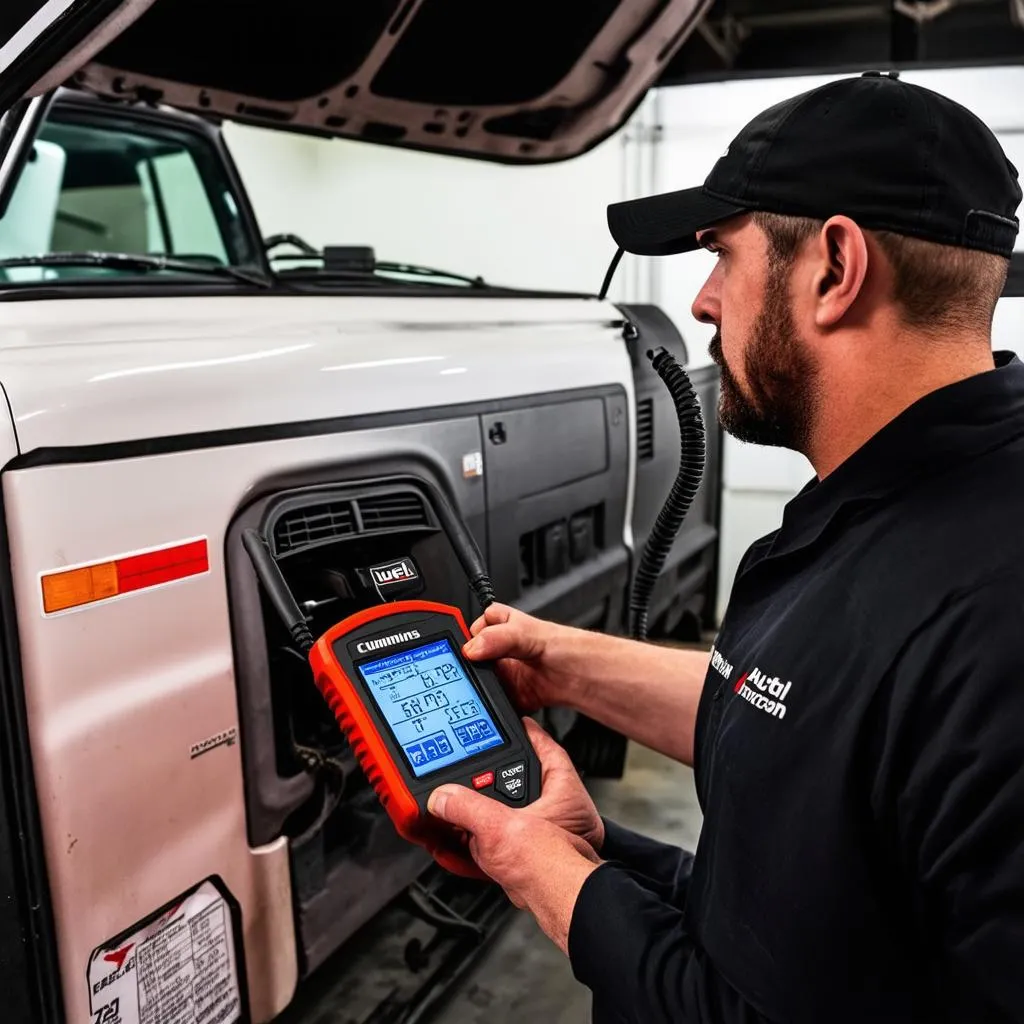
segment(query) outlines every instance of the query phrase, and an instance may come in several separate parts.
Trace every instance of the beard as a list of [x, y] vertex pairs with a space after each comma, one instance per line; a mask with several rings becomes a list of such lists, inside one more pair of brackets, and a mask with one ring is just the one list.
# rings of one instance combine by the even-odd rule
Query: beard
[[710, 355], [721, 371], [718, 416], [721, 427], [738, 440], [761, 445], [786, 448], [805, 453], [811, 430], [817, 392], [817, 369], [806, 347], [798, 337], [788, 298], [787, 267], [773, 265], [768, 274], [763, 305], [754, 325], [751, 341], [745, 353], [743, 362], [748, 392], [741, 387], [722, 354], [720, 329], [716, 332], [710, 345]]

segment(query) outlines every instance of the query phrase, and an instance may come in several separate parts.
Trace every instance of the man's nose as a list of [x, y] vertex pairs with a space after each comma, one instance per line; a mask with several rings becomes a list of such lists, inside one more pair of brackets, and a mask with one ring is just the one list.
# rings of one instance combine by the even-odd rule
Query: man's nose
[[711, 273], [696, 297], [691, 308], [692, 314], [698, 322], [719, 326], [721, 321], [721, 308], [718, 285], [716, 280], [717, 274], [717, 267]]

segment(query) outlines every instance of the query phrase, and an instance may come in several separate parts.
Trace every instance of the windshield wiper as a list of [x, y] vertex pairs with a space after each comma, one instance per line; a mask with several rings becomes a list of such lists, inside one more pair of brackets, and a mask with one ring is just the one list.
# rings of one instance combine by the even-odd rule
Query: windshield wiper
[[272, 287], [272, 281], [263, 275], [227, 265], [211, 262], [196, 262], [164, 256], [99, 251], [95, 252], [61, 252], [0, 259], [0, 268], [55, 267], [94, 267], [149, 272], [169, 271], [234, 279], [259, 288], [268, 289]]
[[471, 277], [434, 268], [401, 263], [377, 261], [374, 269], [383, 273], [397, 273], [409, 276], [445, 279], [461, 282], [477, 288], [487, 288], [487, 284], [481, 276]]
[[283, 244], [293, 245], [300, 252], [269, 257], [273, 260], [302, 262], [312, 260], [320, 260], [321, 267], [298, 267], [284, 272], [288, 278], [314, 277], [356, 280], [394, 274], [437, 281], [452, 281], [478, 288], [489, 288], [481, 276], [472, 277], [435, 268], [397, 262], [378, 261], [371, 246], [330, 246], [321, 252], [297, 235], [281, 234], [266, 239], [264, 243], [267, 252]]

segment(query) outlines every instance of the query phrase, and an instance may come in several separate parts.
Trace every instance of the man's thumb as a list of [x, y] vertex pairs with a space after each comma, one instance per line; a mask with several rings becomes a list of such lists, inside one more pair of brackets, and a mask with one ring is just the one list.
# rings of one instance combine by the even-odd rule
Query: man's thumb
[[428, 810], [435, 817], [473, 833], [493, 822], [497, 822], [508, 809], [491, 799], [460, 785], [449, 784], [440, 786], [431, 793], [428, 799]]

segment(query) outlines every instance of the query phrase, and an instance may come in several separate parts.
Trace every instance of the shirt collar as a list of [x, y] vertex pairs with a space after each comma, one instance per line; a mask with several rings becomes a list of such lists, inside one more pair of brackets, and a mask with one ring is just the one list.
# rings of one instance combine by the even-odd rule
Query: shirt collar
[[995, 352], [995, 368], [928, 393], [887, 424], [822, 481], [813, 478], [785, 507], [782, 524], [764, 553], [774, 556], [795, 550], [815, 541], [839, 510], [884, 498], [920, 479], [946, 470], [1024, 435], [1024, 364], [1013, 352]]

